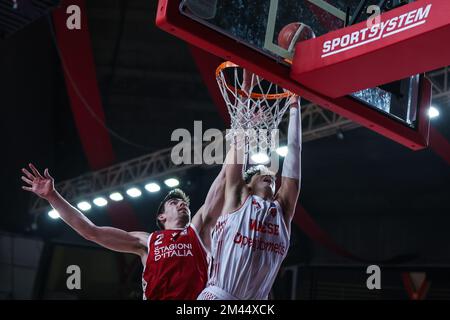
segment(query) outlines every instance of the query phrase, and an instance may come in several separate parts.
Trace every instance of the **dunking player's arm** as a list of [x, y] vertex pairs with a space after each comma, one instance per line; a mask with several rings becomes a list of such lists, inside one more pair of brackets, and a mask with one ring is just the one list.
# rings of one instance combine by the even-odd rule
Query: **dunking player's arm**
[[[243, 178], [243, 172], [244, 152], [243, 148], [238, 148], [237, 145], [243, 145], [244, 133], [238, 134], [234, 137], [234, 141], [232, 141], [231, 148], [228, 153], [224, 164], [225, 180], [225, 198], [222, 213], [229, 213], [234, 211], [239, 208], [243, 201], [246, 199], [250, 192]], [[243, 78], [243, 88], [244, 92], [250, 92], [256, 83], [254, 74], [244, 69]]]
[[138, 254], [143, 260], [147, 255], [147, 243], [149, 234], [145, 232], [127, 232], [123, 230], [111, 227], [101, 227], [97, 226], [78, 210], [65, 200], [54, 188], [54, 180], [50, 175], [46, 168], [43, 175], [31, 164], [29, 164], [31, 172], [26, 169], [22, 169], [23, 175], [22, 180], [30, 186], [22, 186], [23, 189], [34, 193], [40, 197], [48, 201], [53, 208], [57, 210], [62, 220], [64, 221], [85, 239], [92, 241], [104, 247], [115, 251], [129, 253]]
[[288, 131], [288, 153], [284, 161], [282, 173], [282, 179], [280, 187], [274, 199], [278, 200], [283, 210], [284, 219], [289, 230], [292, 219], [294, 215], [298, 197], [299, 197], [301, 176], [301, 161], [302, 139], [301, 114], [300, 111], [300, 97], [293, 97], [290, 107], [290, 115]]
[[[301, 168], [301, 147], [302, 143], [301, 138], [301, 125], [300, 102], [298, 97], [293, 97], [290, 107], [290, 117], [288, 133], [288, 154], [284, 161], [280, 188], [275, 196], [275, 200], [279, 202], [283, 210], [284, 217], [286, 224], [290, 231], [290, 224], [292, 220], [300, 190]], [[250, 192], [249, 188], [242, 176], [243, 150], [232, 146], [229, 156], [231, 162], [226, 164], [225, 169], [225, 179], [226, 183], [225, 192], [226, 193], [223, 212], [231, 212], [239, 208], [242, 203]]]
[[225, 195], [225, 187], [226, 183], [225, 179], [226, 175], [226, 167], [229, 162], [232, 155], [229, 151], [219, 174], [214, 181], [209, 190], [203, 206], [198, 211], [192, 220], [192, 224], [196, 227], [204, 244], [208, 250], [210, 250], [211, 242], [211, 233], [212, 229], [215, 225], [217, 220], [222, 213], [224, 207]]
[[203, 243], [209, 252], [211, 245], [211, 231], [221, 213], [224, 201], [224, 191], [225, 171], [223, 166], [221, 171], [214, 181], [209, 190], [204, 204], [197, 212], [192, 219], [192, 223], [198, 232], [201, 239]]
[[227, 213], [232, 212], [239, 208], [242, 203], [249, 194], [249, 190], [242, 176], [244, 153], [243, 148], [236, 148], [239, 143], [239, 139], [243, 139], [243, 136], [236, 135], [234, 143], [232, 143], [230, 151], [228, 152], [227, 159], [224, 165], [225, 171], [225, 199], [222, 212]]

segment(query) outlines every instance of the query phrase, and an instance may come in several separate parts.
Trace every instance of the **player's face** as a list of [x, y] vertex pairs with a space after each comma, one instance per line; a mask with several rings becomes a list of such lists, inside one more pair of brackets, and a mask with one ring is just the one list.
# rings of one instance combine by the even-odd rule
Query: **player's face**
[[253, 189], [257, 190], [258, 189], [265, 189], [269, 188], [272, 192], [273, 195], [275, 192], [275, 183], [276, 179], [274, 175], [268, 174], [256, 174], [252, 179], [252, 181]]
[[191, 213], [189, 208], [186, 202], [181, 199], [169, 199], [165, 204], [165, 208], [164, 213], [166, 220], [166, 221], [170, 220], [172, 221], [181, 220], [182, 222], [189, 223]]

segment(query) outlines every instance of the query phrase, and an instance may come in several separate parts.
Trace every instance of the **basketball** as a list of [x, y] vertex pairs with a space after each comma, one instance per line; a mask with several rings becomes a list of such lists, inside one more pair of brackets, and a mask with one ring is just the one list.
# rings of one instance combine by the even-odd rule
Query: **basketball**
[[[292, 41], [296, 38], [295, 43], [309, 39], [314, 37], [314, 33], [310, 27], [300, 22], [295, 22], [289, 24], [282, 28], [279, 34], [278, 39], [278, 45], [288, 51]], [[299, 34], [296, 33], [299, 32]]]

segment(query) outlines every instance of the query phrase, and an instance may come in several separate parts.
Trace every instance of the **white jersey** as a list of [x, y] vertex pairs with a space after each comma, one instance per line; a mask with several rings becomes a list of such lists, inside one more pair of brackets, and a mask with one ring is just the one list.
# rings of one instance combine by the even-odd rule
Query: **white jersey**
[[213, 259], [210, 268], [208, 285], [200, 295], [198, 299], [239, 299], [243, 300], [254, 299], [260, 300], [267, 299], [280, 267], [287, 253], [289, 245], [289, 232], [285, 223], [281, 206], [277, 201], [266, 201], [257, 195], [250, 195], [239, 209], [231, 213], [223, 215], [219, 218], [213, 231], [211, 254]]

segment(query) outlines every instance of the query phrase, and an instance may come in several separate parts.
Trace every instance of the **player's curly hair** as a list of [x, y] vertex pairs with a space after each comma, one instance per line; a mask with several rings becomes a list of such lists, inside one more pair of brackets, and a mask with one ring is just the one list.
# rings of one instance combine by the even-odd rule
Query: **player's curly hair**
[[270, 172], [269, 168], [263, 165], [258, 165], [256, 166], [250, 167], [250, 168], [246, 170], [243, 176], [243, 178], [246, 184], [249, 184], [253, 176], [254, 176], [257, 174], [266, 174], [275, 175], [271, 170]]
[[166, 202], [172, 199], [178, 199], [182, 200], [186, 203], [189, 208], [190, 204], [190, 199], [186, 194], [185, 192], [178, 188], [174, 189], [169, 192], [168, 193], [161, 202], [158, 208], [156, 218], [156, 223], [158, 227], [162, 230], [164, 230], [164, 225], [160, 222], [158, 218], [160, 214], [164, 212], [164, 206]]

